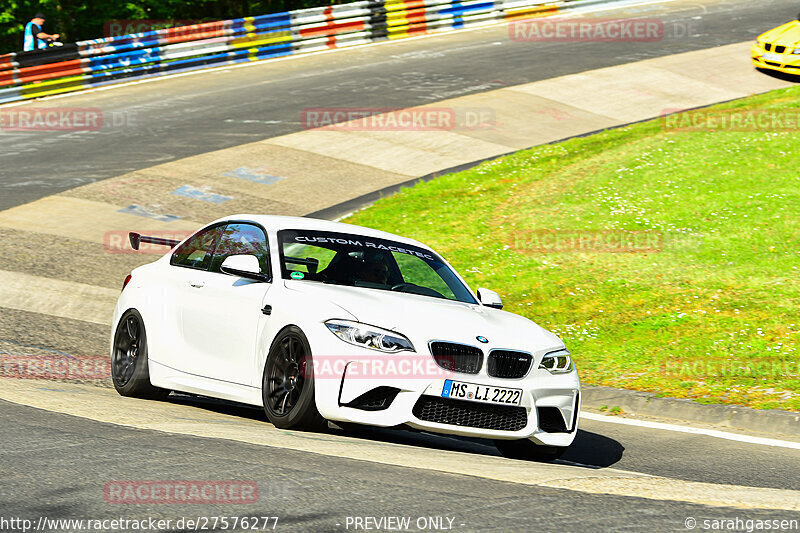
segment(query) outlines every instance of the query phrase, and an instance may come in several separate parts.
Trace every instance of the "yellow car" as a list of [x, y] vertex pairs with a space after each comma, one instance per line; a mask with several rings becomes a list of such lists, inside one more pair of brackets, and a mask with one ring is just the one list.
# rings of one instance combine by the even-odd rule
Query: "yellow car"
[[751, 47], [751, 55], [753, 63], [756, 67], [791, 74], [800, 75], [800, 20], [794, 20], [764, 33], [757, 38], [757, 42]]

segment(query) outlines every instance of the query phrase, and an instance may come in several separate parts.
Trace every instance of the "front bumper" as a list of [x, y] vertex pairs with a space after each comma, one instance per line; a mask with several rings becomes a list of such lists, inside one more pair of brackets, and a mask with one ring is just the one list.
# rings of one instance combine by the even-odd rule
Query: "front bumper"
[[754, 65], [758, 68], [766, 69], [794, 75], [800, 75], [800, 54], [791, 54], [792, 49], [787, 49], [785, 53], [777, 53], [766, 50], [761, 44], [753, 44], [751, 48], [751, 58]]
[[[384, 427], [405, 426], [437, 433], [496, 439], [530, 439], [539, 445], [568, 446], [575, 439], [580, 409], [580, 385], [577, 373], [554, 375], [534, 367], [523, 379], [505, 379], [488, 376], [484, 369], [477, 374], [452, 373], [447, 371], [419, 373], [414, 369], [437, 367], [429, 354], [385, 354], [356, 350], [350, 354], [336, 356], [341, 360], [334, 375], [330, 371], [331, 365], [318, 366], [315, 355], [315, 388], [318, 410], [326, 419]], [[523, 392], [520, 406], [504, 406], [464, 400], [452, 400], [441, 396], [445, 379], [496, 387], [519, 389]], [[376, 359], [387, 362], [385, 374], [377, 376], [367, 368]], [[408, 370], [401, 372], [403, 362]]]

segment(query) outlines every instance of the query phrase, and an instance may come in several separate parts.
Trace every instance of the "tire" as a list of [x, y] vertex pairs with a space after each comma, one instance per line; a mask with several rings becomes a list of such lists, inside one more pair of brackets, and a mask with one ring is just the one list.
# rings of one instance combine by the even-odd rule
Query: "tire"
[[552, 446], [538, 445], [527, 439], [519, 440], [494, 440], [494, 444], [498, 450], [504, 457], [516, 459], [532, 460], [542, 462], [550, 462], [559, 459], [566, 451], [568, 447], [556, 447]]
[[262, 399], [265, 412], [269, 420], [275, 427], [283, 429], [316, 430], [323, 430], [327, 428], [327, 422], [319, 413], [316, 407], [314, 389], [314, 379], [312, 367], [312, 357], [309, 344], [301, 329], [295, 326], [289, 326], [280, 332], [272, 343], [266, 362], [262, 379]]
[[131, 309], [124, 313], [119, 322], [115, 331], [111, 367], [112, 380], [115, 388], [119, 394], [123, 396], [154, 399], [165, 399], [169, 394], [168, 390], [155, 387], [150, 383], [148, 363], [147, 339], [143, 319], [138, 311]]

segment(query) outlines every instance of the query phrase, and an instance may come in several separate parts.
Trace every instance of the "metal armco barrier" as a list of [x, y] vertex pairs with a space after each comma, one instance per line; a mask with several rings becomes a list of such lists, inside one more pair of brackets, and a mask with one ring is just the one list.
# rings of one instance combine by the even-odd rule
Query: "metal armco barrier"
[[459, 29], [470, 25], [496, 20], [510, 20], [554, 14], [568, 7], [595, 3], [599, 0], [562, 0], [546, 2], [539, 0], [451, 1], [437, 0], [367, 0], [359, 2], [179, 27], [85, 41], [35, 52], [22, 52], [0, 55], [0, 104], [102, 86], [123, 79], [137, 79], [335, 48]]

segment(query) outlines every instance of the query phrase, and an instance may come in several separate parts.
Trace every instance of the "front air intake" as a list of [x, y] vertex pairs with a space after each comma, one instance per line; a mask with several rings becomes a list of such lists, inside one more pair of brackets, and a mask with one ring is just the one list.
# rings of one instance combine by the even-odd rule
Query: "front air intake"
[[400, 390], [394, 387], [380, 386], [364, 393], [345, 405], [345, 406], [366, 411], [378, 411], [387, 409], [393, 402]]
[[523, 407], [488, 404], [459, 400], [455, 400], [423, 395], [419, 399], [411, 412], [420, 420], [449, 425], [503, 431], [519, 431], [527, 426], [527, 410]]
[[558, 433], [567, 432], [565, 421], [559, 408], [554, 407], [537, 407], [537, 413], [539, 420], [539, 426], [540, 430], [549, 433]]

